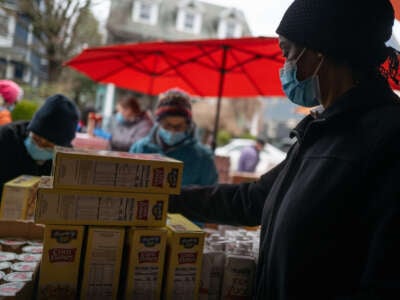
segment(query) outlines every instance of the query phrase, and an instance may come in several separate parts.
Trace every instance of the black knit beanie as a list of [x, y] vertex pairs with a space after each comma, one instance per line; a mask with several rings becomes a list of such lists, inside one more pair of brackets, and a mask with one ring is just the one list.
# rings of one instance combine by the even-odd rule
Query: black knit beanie
[[77, 125], [79, 118], [79, 113], [77, 108], [74, 103], [65, 96], [61, 94], [56, 94], [47, 98], [43, 106], [36, 112], [27, 129], [55, 144], [61, 146], [70, 146], [71, 142], [75, 136]]
[[276, 32], [293, 42], [297, 44], [322, 53], [356, 68], [366, 69], [379, 67], [392, 52], [385, 44], [391, 37], [394, 20], [394, 10], [389, 0], [295, 0], [285, 13]]

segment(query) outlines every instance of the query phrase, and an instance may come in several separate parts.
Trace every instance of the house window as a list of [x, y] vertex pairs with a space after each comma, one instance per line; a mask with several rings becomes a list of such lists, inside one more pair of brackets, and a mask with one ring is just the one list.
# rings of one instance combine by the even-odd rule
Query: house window
[[132, 15], [135, 22], [139, 22], [154, 25], [157, 23], [158, 15], [158, 3], [153, 2], [148, 0], [143, 0], [139, 1], [135, 1], [133, 7]]
[[0, 15], [0, 36], [8, 37], [9, 33], [9, 17], [6, 15]]
[[192, 31], [194, 29], [195, 23], [195, 14], [191, 12], [187, 12], [185, 13], [184, 22], [184, 28], [189, 31]]
[[176, 24], [177, 30], [190, 33], [196, 34], [200, 33], [201, 29], [202, 21], [202, 16], [200, 12], [192, 11], [194, 10], [184, 9], [180, 9], [178, 12]]
[[140, 3], [139, 16], [141, 20], [146, 21], [150, 21], [151, 17], [151, 4], [147, 3]]
[[236, 29], [236, 23], [231, 21], [229, 23], [229, 20], [226, 24], [226, 37], [229, 38], [235, 37]]
[[237, 38], [242, 36], [242, 27], [240, 23], [234, 20], [227, 18], [229, 19], [225, 19], [221, 20], [219, 25], [218, 32], [218, 37], [221, 38]]

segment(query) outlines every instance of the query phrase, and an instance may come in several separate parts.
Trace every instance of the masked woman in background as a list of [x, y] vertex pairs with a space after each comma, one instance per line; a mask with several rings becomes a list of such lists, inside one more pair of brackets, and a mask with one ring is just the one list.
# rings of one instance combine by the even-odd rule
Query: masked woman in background
[[136, 98], [128, 94], [120, 99], [117, 105], [117, 114], [115, 115], [115, 119], [111, 127], [111, 137], [110, 142], [111, 150], [118, 151], [128, 151], [131, 145], [148, 134], [153, 125], [153, 121], [146, 111], [142, 111]]

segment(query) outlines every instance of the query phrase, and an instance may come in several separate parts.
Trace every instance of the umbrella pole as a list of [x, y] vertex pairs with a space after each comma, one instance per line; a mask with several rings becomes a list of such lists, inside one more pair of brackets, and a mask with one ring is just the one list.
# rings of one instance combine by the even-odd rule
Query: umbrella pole
[[217, 108], [216, 115], [214, 123], [213, 135], [212, 144], [212, 150], [214, 153], [216, 148], [217, 142], [217, 136], [219, 125], [220, 114], [221, 100], [221, 96], [218, 96], [217, 103]]
[[219, 123], [221, 106], [222, 95], [224, 86], [226, 69], [225, 71], [226, 64], [226, 60], [227, 52], [229, 47], [225, 45], [223, 46], [222, 61], [222, 65], [220, 71], [220, 77], [218, 89], [218, 95], [217, 104], [216, 115], [214, 125], [212, 144], [212, 150], [214, 153], [216, 148], [217, 142], [217, 135], [219, 127]]

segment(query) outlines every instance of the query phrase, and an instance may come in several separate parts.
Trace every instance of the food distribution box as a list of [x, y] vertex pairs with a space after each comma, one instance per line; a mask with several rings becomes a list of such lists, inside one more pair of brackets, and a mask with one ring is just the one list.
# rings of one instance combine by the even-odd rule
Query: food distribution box
[[124, 299], [135, 299], [156, 300], [160, 299], [166, 247], [167, 231], [165, 228], [141, 228], [137, 227], [127, 230], [127, 249], [128, 249], [125, 274], [125, 278]]
[[40, 179], [40, 177], [28, 175], [21, 175], [5, 183], [3, 187], [0, 212], [0, 219], [16, 220], [19, 219], [33, 219], [35, 204], [36, 196], [36, 192]]
[[[29, 221], [22, 221], [0, 220], [0, 238], [5, 238], [8, 240], [20, 241], [25, 240], [27, 245], [35, 243], [41, 243], [43, 238], [44, 226], [35, 224]], [[31, 280], [22, 282], [3, 282], [0, 286], [0, 299], [10, 299], [27, 300], [34, 299], [34, 290], [37, 280], [37, 267], [35, 267], [30, 275]], [[8, 249], [2, 249], [2, 251], [12, 251]], [[2, 262], [4, 265], [6, 262]], [[26, 274], [28, 272], [22, 272]], [[21, 280], [20, 278], [15, 280]], [[3, 271], [5, 273], [4, 268]]]
[[52, 225], [46, 225], [45, 229], [43, 245], [43, 254], [39, 277], [38, 290], [38, 299], [75, 299], [78, 294], [78, 281], [82, 248], [84, 236], [84, 226]]
[[56, 147], [52, 173], [54, 180], [54, 187], [57, 188], [112, 191], [142, 192], [151, 193], [179, 194], [182, 177], [183, 167], [183, 163], [177, 160], [156, 154], [134, 154], [125, 152], [85, 150], [60, 147]]
[[125, 229], [122, 227], [100, 227], [90, 226], [88, 229], [88, 237], [86, 243], [86, 247], [84, 259], [83, 277], [80, 294], [82, 299], [117, 299], [121, 266], [123, 251]]
[[167, 244], [166, 267], [164, 277], [164, 282], [163, 293], [164, 299], [198, 299], [203, 249], [205, 233], [197, 226], [180, 214], [168, 214], [167, 223], [168, 235]]
[[106, 226], [110, 225], [123, 226], [149, 226], [160, 227], [165, 226], [168, 203], [168, 194], [162, 194], [131, 193], [123, 192], [111, 192], [91, 190], [84, 191], [80, 190], [54, 189], [48, 187], [40, 184], [38, 191], [35, 218], [35, 222], [43, 224], [62, 224], [101, 225]]

